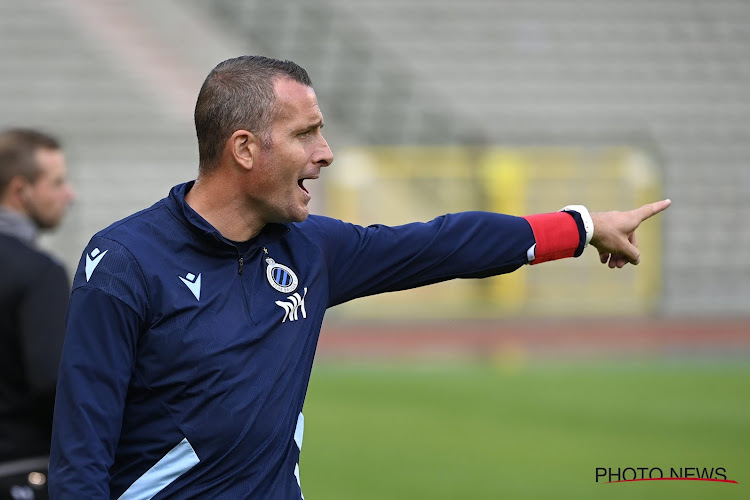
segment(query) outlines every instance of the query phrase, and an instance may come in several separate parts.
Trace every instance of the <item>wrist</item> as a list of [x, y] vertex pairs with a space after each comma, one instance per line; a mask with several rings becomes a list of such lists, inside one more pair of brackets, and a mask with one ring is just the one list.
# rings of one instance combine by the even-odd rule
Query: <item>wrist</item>
[[590, 244], [596, 248], [598, 248], [600, 243], [600, 238], [601, 234], [596, 231], [597, 226], [599, 228], [603, 227], [602, 224], [602, 217], [601, 213], [594, 212], [590, 214], [595, 231], [591, 239]]

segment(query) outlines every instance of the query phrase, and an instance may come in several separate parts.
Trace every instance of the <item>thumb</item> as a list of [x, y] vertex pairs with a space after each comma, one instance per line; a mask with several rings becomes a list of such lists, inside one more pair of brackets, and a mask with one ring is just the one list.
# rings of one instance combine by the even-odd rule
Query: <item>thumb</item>
[[633, 265], [638, 265], [640, 261], [640, 252], [636, 246], [632, 244], [629, 240], [625, 239], [622, 246], [620, 253], [627, 258], [628, 261]]

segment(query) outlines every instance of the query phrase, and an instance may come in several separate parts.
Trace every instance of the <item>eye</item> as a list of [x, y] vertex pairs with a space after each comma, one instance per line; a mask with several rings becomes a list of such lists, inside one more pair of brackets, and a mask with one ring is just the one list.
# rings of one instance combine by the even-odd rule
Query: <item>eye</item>
[[308, 130], [303, 132], [302, 132], [296, 135], [300, 138], [303, 139], [309, 136], [310, 135], [310, 131]]

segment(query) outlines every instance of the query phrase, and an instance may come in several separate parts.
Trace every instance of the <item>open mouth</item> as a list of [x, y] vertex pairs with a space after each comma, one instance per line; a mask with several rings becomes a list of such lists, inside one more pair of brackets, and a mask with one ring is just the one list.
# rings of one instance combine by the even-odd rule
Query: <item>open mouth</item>
[[306, 187], [304, 185], [304, 181], [309, 180], [313, 180], [318, 178], [318, 176], [312, 176], [310, 177], [306, 177], [298, 179], [298, 186], [302, 191], [308, 195], [310, 194]]

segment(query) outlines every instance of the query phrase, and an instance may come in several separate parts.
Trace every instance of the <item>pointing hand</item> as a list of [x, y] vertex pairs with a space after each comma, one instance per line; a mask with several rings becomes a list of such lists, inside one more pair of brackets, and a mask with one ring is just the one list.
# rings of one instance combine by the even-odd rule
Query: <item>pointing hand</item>
[[601, 263], [608, 263], [610, 268], [621, 268], [629, 262], [634, 265], [639, 264], [640, 258], [635, 231], [643, 221], [661, 212], [671, 205], [671, 200], [668, 199], [644, 205], [634, 210], [622, 212], [615, 211], [607, 212], [591, 213], [591, 217], [594, 224], [594, 233], [590, 242], [599, 252]]

